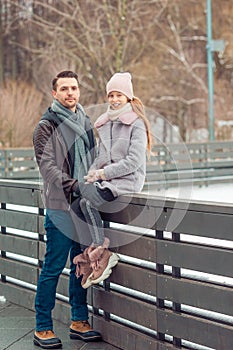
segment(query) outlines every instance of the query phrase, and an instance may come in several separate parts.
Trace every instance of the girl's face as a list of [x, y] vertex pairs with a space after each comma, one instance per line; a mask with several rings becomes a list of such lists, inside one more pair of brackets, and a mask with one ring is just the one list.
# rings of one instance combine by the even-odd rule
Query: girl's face
[[115, 110], [122, 108], [128, 101], [128, 97], [123, 94], [119, 92], [115, 91], [111, 92], [110, 92], [108, 96], [108, 101], [110, 105], [111, 108]]

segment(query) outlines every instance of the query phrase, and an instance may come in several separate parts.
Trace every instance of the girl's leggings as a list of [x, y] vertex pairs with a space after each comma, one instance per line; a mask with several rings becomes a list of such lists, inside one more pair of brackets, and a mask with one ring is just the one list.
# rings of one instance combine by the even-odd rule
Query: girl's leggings
[[74, 200], [71, 206], [72, 211], [75, 224], [77, 230], [80, 243], [84, 246], [88, 246], [88, 237], [90, 232], [92, 242], [96, 247], [103, 244], [105, 238], [102, 219], [99, 210], [101, 206], [116, 199], [109, 188], [101, 189], [93, 184], [79, 183], [79, 192], [77, 199]]

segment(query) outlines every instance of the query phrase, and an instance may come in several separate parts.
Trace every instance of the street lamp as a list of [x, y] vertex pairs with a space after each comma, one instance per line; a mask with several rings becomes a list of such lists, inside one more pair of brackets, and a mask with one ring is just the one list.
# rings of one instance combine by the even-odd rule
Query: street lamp
[[213, 59], [213, 52], [223, 52], [225, 48], [225, 45], [224, 40], [212, 40], [212, 15], [211, 0], [206, 0], [206, 4], [207, 20], [206, 24], [207, 26], [207, 43], [206, 47], [207, 51], [207, 56], [208, 78], [208, 104], [209, 124], [208, 122], [209, 128], [209, 137], [210, 141], [214, 141], [215, 137], [215, 129], [214, 106], [214, 91], [213, 68], [214, 64]]

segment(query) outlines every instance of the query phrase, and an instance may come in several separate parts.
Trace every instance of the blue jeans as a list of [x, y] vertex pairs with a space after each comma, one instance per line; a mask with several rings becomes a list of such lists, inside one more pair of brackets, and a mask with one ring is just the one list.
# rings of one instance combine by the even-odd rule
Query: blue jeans
[[[87, 294], [87, 290], [82, 288], [81, 283], [81, 278], [77, 278], [75, 275], [76, 265], [73, 264], [73, 258], [77, 255], [81, 253], [80, 245], [69, 237], [75, 237], [75, 229], [69, 212], [47, 209], [45, 220], [45, 226], [47, 237], [46, 248], [46, 252], [42, 268], [37, 287], [37, 292], [35, 301], [36, 317], [36, 331], [49, 330], [53, 330], [52, 311], [55, 305], [56, 295], [56, 289], [59, 277], [65, 266], [68, 257], [70, 252], [70, 267], [69, 290], [69, 300], [71, 307], [71, 320], [88, 320], [88, 311], [86, 298]], [[68, 235], [62, 233], [67, 231]]]

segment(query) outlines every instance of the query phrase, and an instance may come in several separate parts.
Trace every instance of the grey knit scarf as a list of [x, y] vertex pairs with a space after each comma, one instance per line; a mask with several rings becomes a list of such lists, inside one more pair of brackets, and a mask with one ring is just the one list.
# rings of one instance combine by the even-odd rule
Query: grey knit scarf
[[75, 141], [74, 148], [75, 150], [74, 169], [73, 177], [77, 179], [78, 181], [82, 182], [84, 181], [83, 176], [86, 175], [91, 164], [90, 145], [88, 137], [85, 128], [85, 114], [81, 105], [79, 104], [77, 105], [76, 112], [72, 112], [72, 111], [65, 107], [55, 99], [54, 99], [51, 105], [51, 109], [57, 114], [58, 119], [72, 130], [74, 131], [75, 135]]
[[109, 105], [107, 110], [107, 114], [110, 120], [113, 121], [118, 119], [120, 115], [127, 113], [132, 111], [132, 108], [131, 103], [126, 103], [122, 108], [114, 110], [110, 108], [112, 107]]

